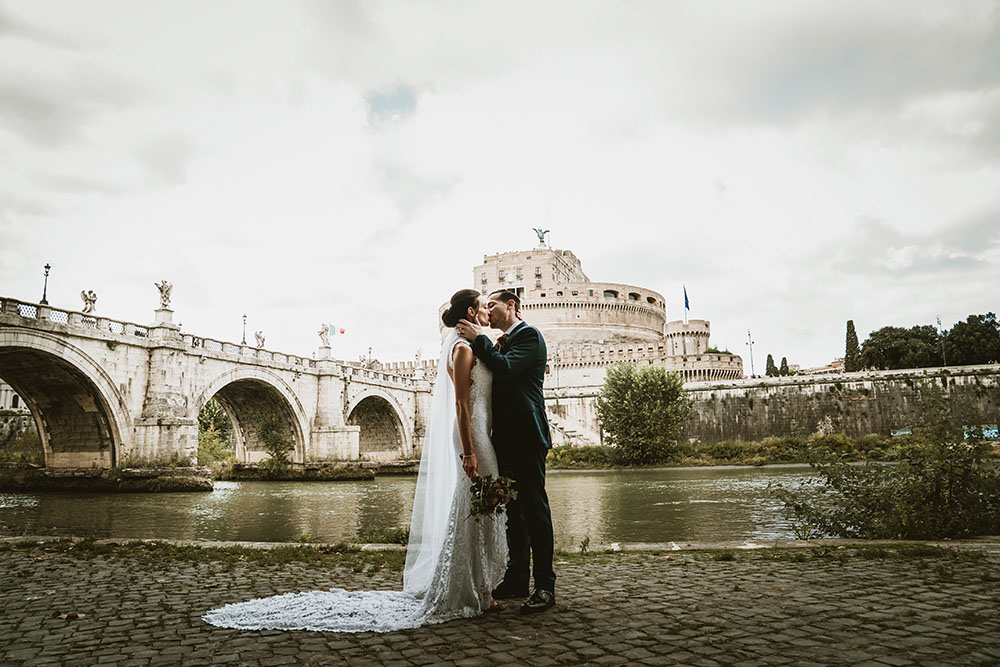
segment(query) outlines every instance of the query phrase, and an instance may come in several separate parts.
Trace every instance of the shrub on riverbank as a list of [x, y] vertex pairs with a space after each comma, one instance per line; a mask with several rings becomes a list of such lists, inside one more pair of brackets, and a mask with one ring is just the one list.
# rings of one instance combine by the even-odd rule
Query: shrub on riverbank
[[[810, 449], [829, 453], [850, 461], [881, 461], [894, 460], [899, 457], [901, 448], [918, 441], [912, 437], [896, 438], [875, 434], [853, 437], [842, 434], [814, 434], [808, 437], [793, 435], [766, 438], [756, 441], [726, 440], [714, 443], [680, 443], [670, 458], [651, 465], [665, 466], [758, 465], [781, 463], [808, 463]], [[600, 446], [568, 447], [554, 447], [547, 456], [547, 466], [552, 469], [583, 469], [625, 467], [634, 467], [621, 464], [614, 447]]]
[[231, 469], [237, 462], [236, 455], [229, 446], [228, 439], [212, 423], [207, 426], [199, 429], [198, 465], [210, 467], [215, 475], [223, 474]]
[[1000, 533], [1000, 469], [986, 458], [992, 453], [993, 444], [985, 439], [981, 427], [962, 424], [975, 424], [977, 420], [957, 418], [939, 392], [924, 399], [924, 424], [914, 429], [916, 437], [900, 446], [898, 464], [891, 466], [873, 461], [861, 466], [851, 466], [830, 452], [817, 448], [810, 448], [811, 464], [819, 476], [819, 483], [794, 490], [781, 488], [776, 491], [794, 522], [824, 534], [872, 539], [934, 539]]
[[44, 456], [39, 435], [36, 430], [32, 429], [22, 433], [7, 446], [0, 449], [0, 461], [19, 463], [25, 463], [37, 465], [44, 465]]
[[678, 373], [666, 371], [665, 367], [657, 365], [638, 367], [626, 361], [611, 365], [607, 372], [601, 394], [596, 403], [597, 417], [609, 443], [615, 446], [613, 451], [618, 462], [627, 465], [646, 465], [662, 463], [674, 456], [681, 432], [691, 413], [691, 402], [683, 388], [683, 382]]

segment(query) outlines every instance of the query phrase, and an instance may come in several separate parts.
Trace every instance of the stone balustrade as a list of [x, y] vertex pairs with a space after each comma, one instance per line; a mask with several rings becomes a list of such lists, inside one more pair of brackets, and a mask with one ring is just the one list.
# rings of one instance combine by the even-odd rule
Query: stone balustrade
[[23, 301], [7, 297], [0, 297], [0, 313], [16, 315], [22, 318], [44, 320], [58, 324], [74, 327], [80, 327], [122, 336], [133, 336], [143, 338], [149, 338], [149, 327], [125, 321], [121, 321], [70, 310], [55, 308], [51, 306]]

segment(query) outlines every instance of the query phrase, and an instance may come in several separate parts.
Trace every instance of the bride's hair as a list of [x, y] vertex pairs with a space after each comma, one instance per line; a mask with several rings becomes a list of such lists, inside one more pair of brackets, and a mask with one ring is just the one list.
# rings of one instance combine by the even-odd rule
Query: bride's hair
[[454, 328], [460, 320], [467, 317], [468, 308], [475, 308], [478, 298], [482, 295], [477, 290], [471, 289], [464, 289], [457, 292], [451, 297], [450, 306], [442, 315], [442, 319], [446, 327]]

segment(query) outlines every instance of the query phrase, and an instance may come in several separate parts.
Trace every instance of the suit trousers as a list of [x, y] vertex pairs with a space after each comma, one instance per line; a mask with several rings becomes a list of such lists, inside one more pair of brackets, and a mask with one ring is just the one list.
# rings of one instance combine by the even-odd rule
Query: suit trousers
[[547, 449], [541, 446], [525, 452], [505, 453], [497, 457], [501, 474], [515, 479], [518, 498], [507, 505], [507, 537], [509, 556], [504, 582], [514, 587], [526, 587], [529, 582], [529, 571], [533, 571], [535, 589], [554, 591], [555, 575], [552, 564], [553, 554], [553, 531], [550, 508], [545, 488], [545, 465]]

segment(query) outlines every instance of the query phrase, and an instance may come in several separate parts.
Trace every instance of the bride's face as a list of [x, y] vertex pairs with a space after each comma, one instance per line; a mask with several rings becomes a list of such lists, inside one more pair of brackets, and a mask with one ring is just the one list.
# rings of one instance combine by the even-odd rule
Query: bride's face
[[474, 316], [472, 320], [481, 326], [489, 326], [489, 311], [483, 298], [479, 297], [476, 302], [476, 306], [469, 309], [469, 314]]

